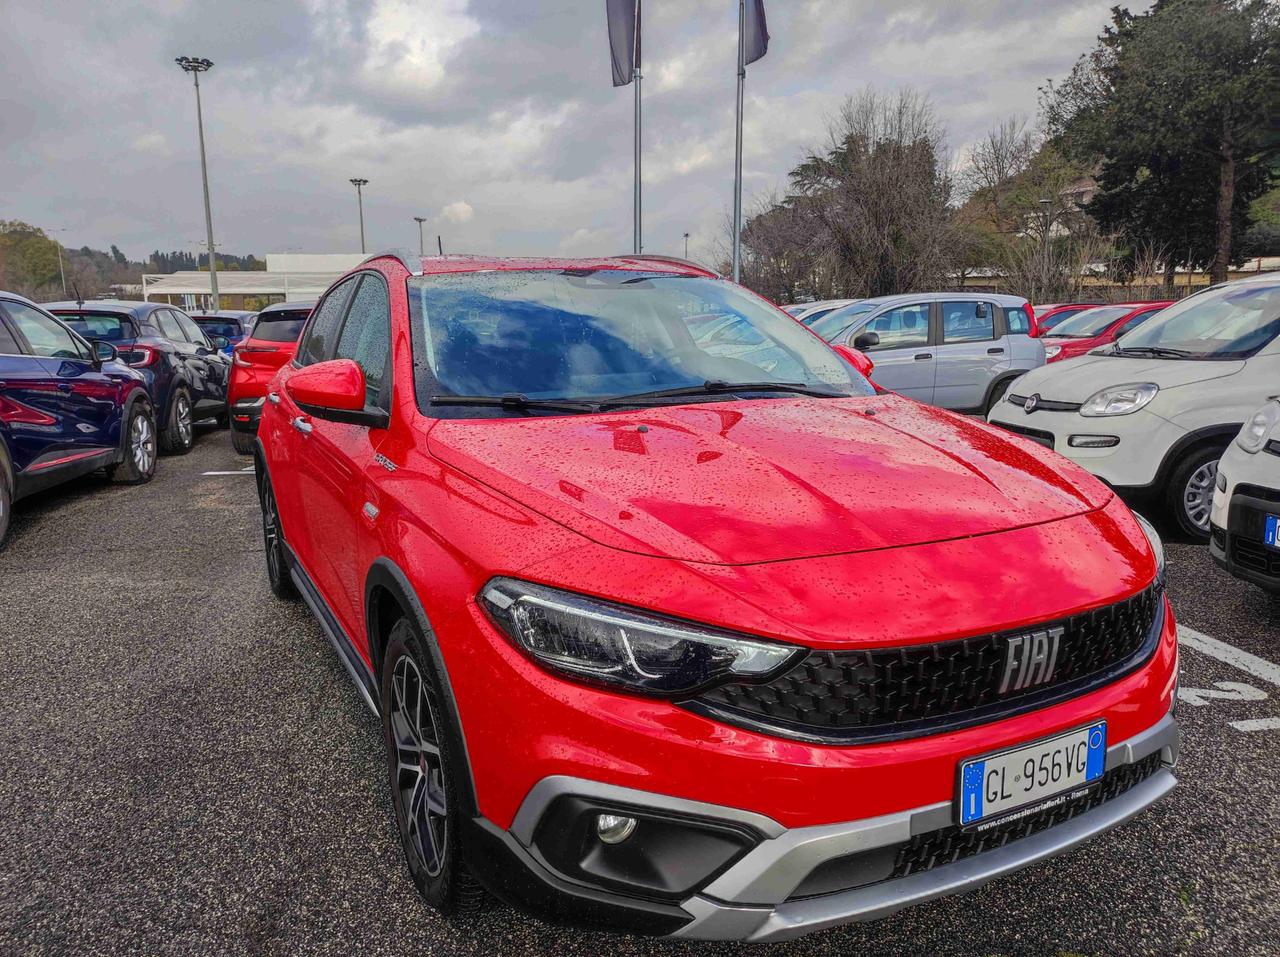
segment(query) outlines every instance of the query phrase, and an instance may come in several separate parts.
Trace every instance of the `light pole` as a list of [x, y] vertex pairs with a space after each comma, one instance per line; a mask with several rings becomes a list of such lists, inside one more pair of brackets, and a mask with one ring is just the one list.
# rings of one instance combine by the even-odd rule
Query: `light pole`
[[359, 215], [360, 231], [361, 251], [363, 255], [366, 251], [363, 217], [362, 194], [362, 187], [368, 184], [368, 180], [363, 178], [353, 178], [349, 180], [356, 188], [357, 192]]
[[684, 247], [684, 257], [687, 261], [688, 257], [688, 247], [690, 235], [689, 231], [683, 233]]
[[219, 307], [219, 299], [214, 241], [212, 225], [202, 113], [199, 83], [199, 74], [208, 71], [214, 64], [208, 59], [183, 56], [174, 60], [185, 71], [192, 74], [196, 93], [199, 142], [209, 263], [211, 299], [212, 309], [216, 311]]
[[414, 219], [417, 222], [419, 230], [420, 248], [420, 257], [425, 257], [425, 252], [423, 226], [427, 217], [415, 216]]

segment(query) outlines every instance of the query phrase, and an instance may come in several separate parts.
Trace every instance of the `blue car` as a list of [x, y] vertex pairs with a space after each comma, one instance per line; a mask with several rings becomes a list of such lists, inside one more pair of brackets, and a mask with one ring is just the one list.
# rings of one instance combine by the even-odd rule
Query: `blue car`
[[164, 303], [112, 301], [90, 301], [82, 303], [60, 302], [45, 306], [84, 338], [111, 342], [130, 366], [140, 370], [146, 376], [158, 421], [161, 451], [177, 455], [186, 454], [194, 446], [196, 420], [213, 418], [224, 428], [228, 425], [226, 395], [232, 361], [222, 351], [229, 344], [223, 336], [207, 336], [186, 313]]
[[229, 345], [221, 351], [231, 357], [234, 347], [247, 337], [259, 313], [246, 310], [219, 310], [213, 311], [191, 313], [191, 317], [209, 337], [217, 335], [228, 339]]
[[147, 483], [155, 473], [157, 456], [157, 428], [145, 376], [119, 360], [118, 351], [112, 344], [85, 340], [45, 310], [21, 296], [0, 291], [0, 545], [8, 528], [12, 503], [31, 494], [102, 468], [116, 481], [131, 484]]

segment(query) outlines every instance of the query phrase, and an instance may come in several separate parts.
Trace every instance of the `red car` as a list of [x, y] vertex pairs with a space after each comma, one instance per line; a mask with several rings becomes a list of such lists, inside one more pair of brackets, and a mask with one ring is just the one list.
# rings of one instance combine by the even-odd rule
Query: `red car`
[[1080, 312], [1055, 325], [1050, 332], [1044, 333], [1046, 362], [1052, 362], [1076, 357], [1113, 342], [1120, 336], [1132, 330], [1174, 301], [1149, 301], [1093, 307]]
[[[756, 295], [694, 266], [652, 256], [552, 261], [376, 256], [338, 282], [312, 311], [296, 357], [272, 381], [257, 440], [256, 458], [269, 582], [277, 596], [305, 599], [384, 730], [390, 790], [411, 876], [425, 900], [445, 913], [471, 909], [486, 892], [559, 920], [681, 938], [780, 940], [964, 890], [1075, 846], [1136, 814], [1175, 787], [1177, 646], [1158, 536], [1103, 484], [1043, 447], [972, 419], [875, 390], [844, 356]], [[699, 341], [688, 324], [713, 312], [729, 321]]]
[[1094, 308], [1103, 303], [1096, 302], [1092, 303], [1060, 303], [1044, 305], [1035, 308], [1035, 327], [1031, 334], [1033, 336], [1043, 336], [1061, 322], [1082, 311]]
[[315, 302], [283, 302], [269, 306], [260, 313], [248, 335], [232, 349], [232, 367], [227, 398], [233, 447], [242, 454], [252, 454], [262, 408], [265, 403], [268, 383], [279, 369], [293, 358], [300, 333]]

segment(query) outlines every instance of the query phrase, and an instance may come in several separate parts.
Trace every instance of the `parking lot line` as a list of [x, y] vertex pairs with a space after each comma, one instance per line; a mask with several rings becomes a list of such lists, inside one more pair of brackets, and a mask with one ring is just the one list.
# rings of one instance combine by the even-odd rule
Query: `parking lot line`
[[1280, 687], [1280, 666], [1243, 650], [1183, 625], [1179, 625], [1178, 632], [1180, 644], [1246, 672], [1259, 679]]
[[1230, 726], [1234, 729], [1245, 732], [1272, 730], [1280, 730], [1280, 717], [1269, 717], [1271, 718], [1249, 719], [1230, 722]]

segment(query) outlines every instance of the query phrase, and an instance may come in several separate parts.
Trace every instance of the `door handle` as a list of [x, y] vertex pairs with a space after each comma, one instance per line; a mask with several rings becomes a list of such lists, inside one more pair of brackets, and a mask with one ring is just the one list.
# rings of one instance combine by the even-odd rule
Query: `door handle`
[[914, 355], [914, 361], [921, 361], [930, 360], [933, 358], [933, 354], [929, 353], [922, 353]]
[[994, 348], [990, 348], [987, 350], [987, 354], [992, 355], [999, 355], [1004, 354], [1005, 350], [1001, 347], [996, 347]]
[[274, 392], [270, 392], [267, 396], [268, 401], [269, 401], [273, 404], [280, 404], [280, 397], [278, 393]]
[[295, 430], [304, 435], [308, 435], [314, 430], [311, 422], [301, 415], [292, 419], [291, 424]]

